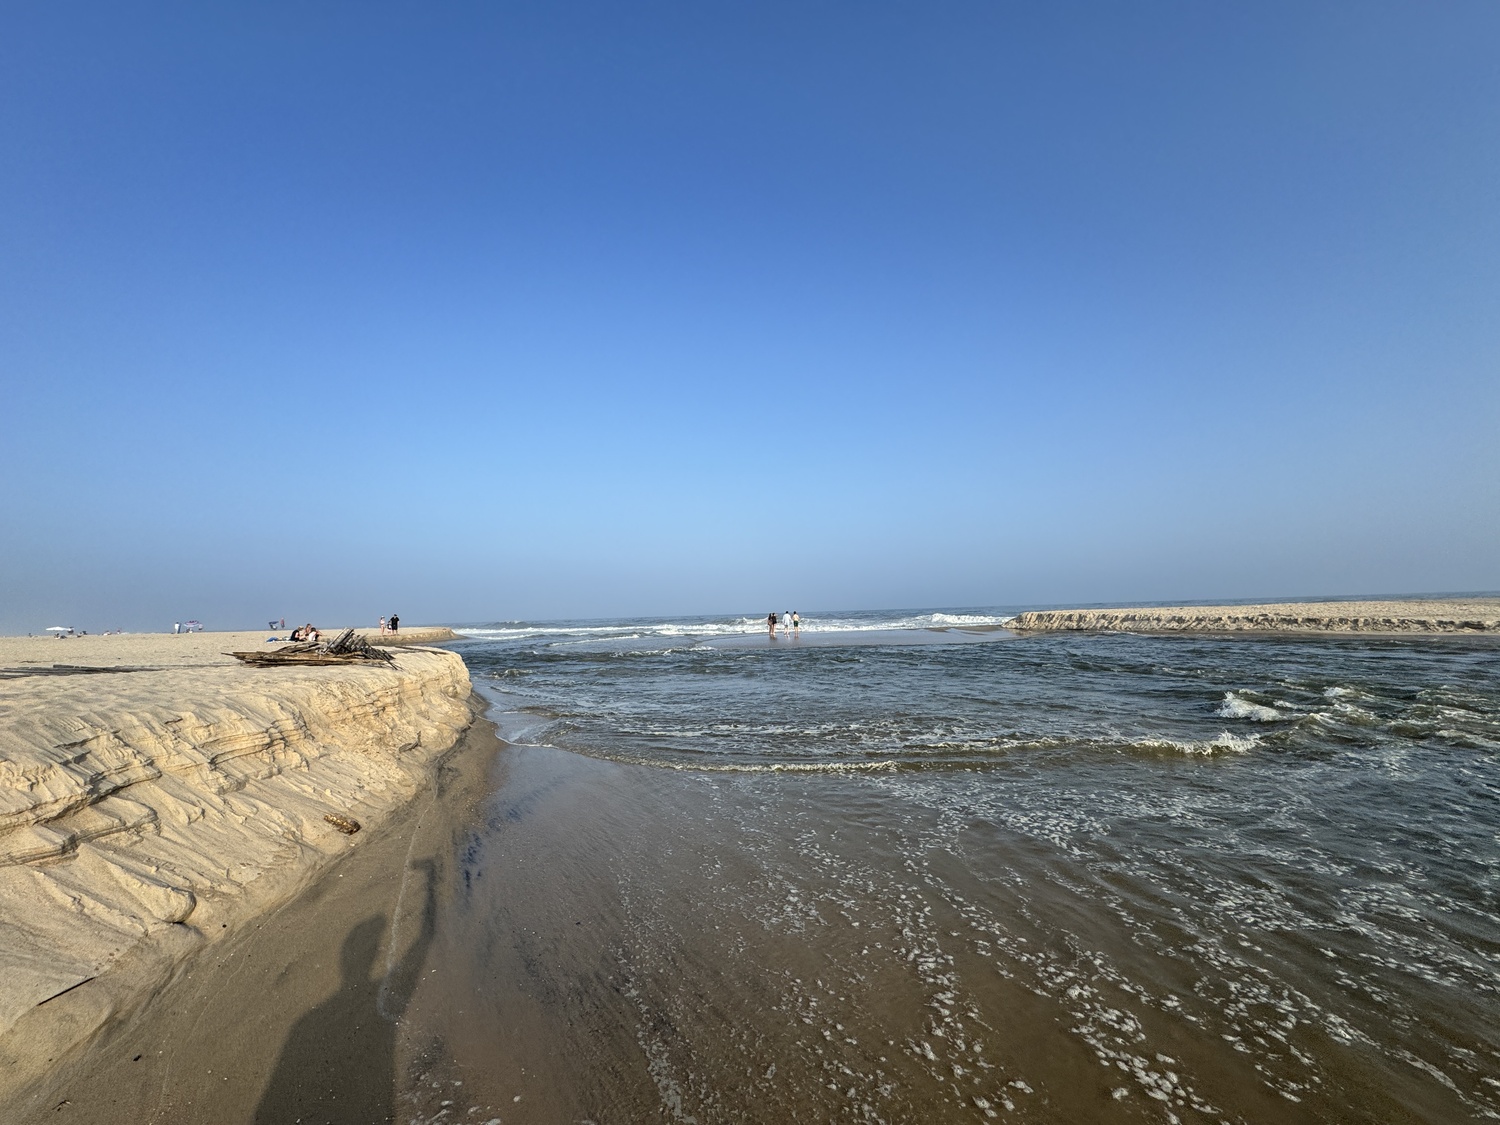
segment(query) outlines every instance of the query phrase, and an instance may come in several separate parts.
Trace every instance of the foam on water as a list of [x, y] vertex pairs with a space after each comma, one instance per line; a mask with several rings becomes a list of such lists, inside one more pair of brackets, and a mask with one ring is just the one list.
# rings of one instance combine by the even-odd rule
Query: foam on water
[[[723, 618], [644, 620], [613, 622], [500, 622], [495, 624], [453, 627], [463, 637], [476, 640], [509, 641], [520, 639], [551, 639], [557, 642], [607, 640], [647, 637], [684, 637], [701, 638], [755, 636], [767, 633], [767, 622], [765, 617], [744, 616]], [[913, 613], [801, 614], [800, 632], [822, 634], [883, 632], [930, 629], [991, 629], [1006, 626], [1015, 615], [999, 613], [952, 613], [942, 611]], [[778, 631], [786, 633], [789, 626], [783, 621]]]
[[1293, 720], [1301, 716], [1288, 708], [1260, 705], [1231, 691], [1224, 694], [1223, 701], [1216, 712], [1219, 716], [1227, 718], [1246, 719], [1259, 722], [1273, 722]]
[[1246, 754], [1260, 744], [1260, 735], [1243, 736], [1224, 731], [1212, 739], [1201, 740], [1146, 739], [1128, 744], [1129, 748], [1144, 751], [1156, 751], [1164, 749], [1182, 754], [1194, 756], [1213, 756], [1223, 754]]

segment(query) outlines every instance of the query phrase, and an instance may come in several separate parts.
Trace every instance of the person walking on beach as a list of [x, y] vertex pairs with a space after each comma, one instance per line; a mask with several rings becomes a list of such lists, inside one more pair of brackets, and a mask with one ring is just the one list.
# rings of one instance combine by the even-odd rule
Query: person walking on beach
[[767, 618], [770, 637], [774, 639], [776, 634], [777, 616], [774, 611], [769, 613]]
[[387, 625], [385, 617], [382, 616], [379, 620], [379, 631], [380, 635], [386, 635], [387, 631]]
[[800, 634], [800, 618], [796, 610], [791, 613], [791, 624], [794, 632]]
[[399, 616], [395, 614], [390, 615], [388, 629], [391, 634], [395, 634], [398, 630], [399, 622]]

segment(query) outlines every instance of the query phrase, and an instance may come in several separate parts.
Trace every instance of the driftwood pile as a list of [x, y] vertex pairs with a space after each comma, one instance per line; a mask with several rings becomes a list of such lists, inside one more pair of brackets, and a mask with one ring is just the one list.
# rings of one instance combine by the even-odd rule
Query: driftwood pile
[[245, 663], [261, 665], [274, 664], [323, 665], [369, 662], [394, 663], [394, 658], [388, 651], [372, 646], [351, 627], [340, 633], [331, 641], [324, 643], [313, 641], [293, 643], [274, 650], [228, 653]]

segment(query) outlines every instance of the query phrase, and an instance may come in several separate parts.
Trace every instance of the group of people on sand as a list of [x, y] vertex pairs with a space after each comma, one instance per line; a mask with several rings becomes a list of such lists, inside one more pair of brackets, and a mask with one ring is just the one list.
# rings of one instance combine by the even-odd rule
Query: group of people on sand
[[788, 611], [778, 617], [777, 613], [773, 612], [769, 613], [767, 618], [769, 634], [773, 639], [776, 635], [776, 631], [779, 624], [784, 630], [800, 634], [800, 617], [796, 611]]
[[[321, 633], [312, 623], [308, 623], [303, 626], [295, 628], [291, 632], [289, 640], [293, 642], [310, 641], [316, 642], [320, 640]], [[379, 627], [381, 635], [392, 634], [398, 632], [399, 622], [399, 615], [392, 614], [389, 619], [382, 617], [379, 621]], [[284, 618], [282, 624], [284, 628]]]

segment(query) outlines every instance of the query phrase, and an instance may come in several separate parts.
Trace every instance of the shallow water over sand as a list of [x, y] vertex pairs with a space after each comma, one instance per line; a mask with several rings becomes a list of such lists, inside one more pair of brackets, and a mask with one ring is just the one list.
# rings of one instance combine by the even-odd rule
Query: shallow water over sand
[[800, 642], [741, 635], [727, 623], [625, 623], [592, 631], [512, 627], [458, 647], [517, 747], [499, 758], [495, 798], [461, 854], [462, 888], [444, 922], [410, 1020], [431, 1045], [408, 1108], [424, 1122], [443, 1108], [424, 1092], [461, 1079], [471, 1103], [505, 1107], [503, 1120], [908, 1120], [1459, 1121], [1500, 1113], [1500, 647], [1491, 641], [1048, 636], [1016, 639], [975, 616], [941, 633], [869, 617], [859, 631], [807, 631]]

